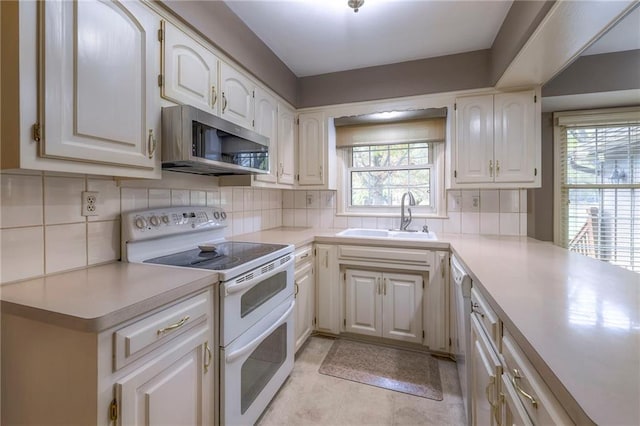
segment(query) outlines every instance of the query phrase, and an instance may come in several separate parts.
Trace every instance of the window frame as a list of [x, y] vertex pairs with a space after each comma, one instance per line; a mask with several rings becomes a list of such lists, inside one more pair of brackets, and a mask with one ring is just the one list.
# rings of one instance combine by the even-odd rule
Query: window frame
[[627, 108], [617, 108], [590, 110], [557, 112], [553, 113], [554, 135], [554, 176], [553, 180], [554, 196], [554, 244], [565, 248], [567, 237], [562, 233], [566, 219], [563, 215], [563, 203], [562, 191], [566, 188], [587, 189], [631, 189], [640, 191], [640, 184], [626, 184], [622, 185], [616, 184], [569, 184], [563, 183], [563, 175], [562, 152], [566, 148], [562, 146], [563, 133], [567, 127], [584, 127], [615, 126], [640, 122], [640, 107], [629, 107]]
[[[340, 182], [337, 193], [337, 215], [352, 216], [397, 217], [399, 214], [400, 206], [351, 206], [351, 192], [352, 188], [350, 172], [354, 169], [358, 171], [375, 170], [385, 170], [381, 168], [356, 168], [350, 167], [351, 154], [352, 148], [338, 148], [337, 152], [338, 166], [338, 182]], [[431, 206], [411, 206], [413, 217], [443, 217], [445, 213], [444, 203], [445, 185], [445, 142], [421, 141], [415, 141], [406, 143], [428, 143], [430, 151], [429, 165], [416, 167], [408, 166], [402, 166], [393, 170], [400, 170], [431, 169], [430, 187]]]

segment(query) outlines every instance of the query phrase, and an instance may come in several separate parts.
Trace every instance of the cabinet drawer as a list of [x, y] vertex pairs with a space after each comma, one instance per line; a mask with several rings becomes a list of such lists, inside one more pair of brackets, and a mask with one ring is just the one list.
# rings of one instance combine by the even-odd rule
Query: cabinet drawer
[[478, 319], [492, 343], [499, 351], [501, 334], [500, 327], [500, 322], [498, 317], [477, 289], [473, 288], [471, 290], [472, 316], [474, 316]]
[[305, 262], [311, 261], [313, 257], [312, 247], [309, 245], [310, 246], [306, 246], [296, 249], [295, 252], [295, 265], [297, 266]]
[[432, 252], [416, 249], [393, 248], [383, 247], [355, 246], [340, 245], [338, 255], [342, 259], [354, 259], [380, 261], [395, 263], [413, 264], [414, 265], [429, 266], [431, 263]]
[[505, 334], [502, 339], [502, 353], [505, 366], [504, 373], [513, 387], [517, 396], [524, 406], [533, 423], [542, 425], [549, 424], [565, 425], [573, 423], [558, 401], [540, 377], [509, 333], [505, 329]]
[[114, 334], [114, 356], [115, 370], [119, 369], [152, 350], [163, 343], [180, 335], [194, 325], [206, 321], [208, 312], [211, 308], [212, 302], [209, 296], [211, 292], [205, 292], [178, 303], [118, 330]]

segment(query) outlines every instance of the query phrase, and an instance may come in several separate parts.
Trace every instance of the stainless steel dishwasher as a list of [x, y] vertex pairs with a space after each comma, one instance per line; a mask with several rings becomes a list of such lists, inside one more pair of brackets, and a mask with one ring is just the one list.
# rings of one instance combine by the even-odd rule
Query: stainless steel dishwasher
[[462, 396], [468, 425], [472, 424], [471, 400], [470, 395], [471, 370], [467, 357], [470, 346], [470, 325], [471, 303], [471, 288], [472, 284], [471, 279], [454, 254], [451, 258], [451, 286], [454, 290], [455, 315], [456, 329], [456, 348], [455, 352], [459, 379], [461, 387]]

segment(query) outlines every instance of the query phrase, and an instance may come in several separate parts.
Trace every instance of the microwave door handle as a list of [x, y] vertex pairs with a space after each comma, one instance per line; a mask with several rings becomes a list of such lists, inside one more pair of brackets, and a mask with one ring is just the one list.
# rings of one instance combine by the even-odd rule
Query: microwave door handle
[[231, 294], [236, 293], [243, 290], [251, 287], [255, 285], [255, 284], [273, 276], [276, 274], [285, 270], [295, 261], [292, 255], [291, 258], [286, 262], [268, 273], [260, 275], [256, 277], [249, 279], [238, 284], [225, 285], [225, 290], [224, 295], [227, 296]]
[[285, 322], [289, 316], [292, 312], [295, 306], [295, 300], [292, 300], [289, 307], [281, 317], [272, 325], [266, 330], [246, 345], [239, 349], [231, 352], [225, 356], [226, 363], [228, 364], [232, 363], [237, 359], [248, 353], [251, 353], [264, 339]]

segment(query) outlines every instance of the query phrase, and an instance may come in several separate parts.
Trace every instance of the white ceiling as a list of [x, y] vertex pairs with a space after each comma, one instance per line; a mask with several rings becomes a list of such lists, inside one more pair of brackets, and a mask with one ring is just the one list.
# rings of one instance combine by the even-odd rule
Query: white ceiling
[[224, 0], [233, 12], [299, 77], [440, 56], [490, 48], [497, 33], [511, 5], [513, 0], [468, 0], [366, 0], [357, 14], [347, 6], [347, 0]]
[[635, 9], [621, 20], [609, 31], [582, 53], [582, 56], [592, 55], [613, 52], [640, 49], [640, 7], [636, 7]]

